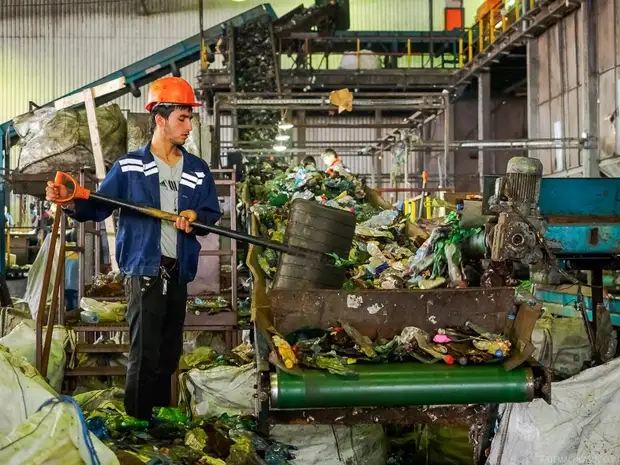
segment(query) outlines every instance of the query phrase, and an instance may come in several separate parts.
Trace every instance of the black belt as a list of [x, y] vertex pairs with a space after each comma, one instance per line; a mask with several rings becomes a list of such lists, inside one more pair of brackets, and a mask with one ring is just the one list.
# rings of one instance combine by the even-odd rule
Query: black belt
[[172, 270], [177, 264], [177, 259], [165, 256], [161, 256], [161, 266], [162, 266], [168, 270]]

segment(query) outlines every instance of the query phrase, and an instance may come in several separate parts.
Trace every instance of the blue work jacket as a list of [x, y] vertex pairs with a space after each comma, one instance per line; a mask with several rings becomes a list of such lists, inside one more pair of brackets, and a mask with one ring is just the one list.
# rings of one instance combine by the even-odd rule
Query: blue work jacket
[[[146, 216], [130, 210], [121, 208], [116, 239], [116, 258], [121, 272], [129, 276], [158, 276], [161, 260], [161, 220]], [[139, 205], [160, 209], [159, 170], [151, 152], [150, 143], [121, 157], [113, 166], [101, 183], [97, 193]], [[178, 210], [194, 210], [197, 214], [197, 221], [211, 225], [215, 224], [221, 217], [219, 203], [214, 180], [206, 162], [198, 157], [187, 152], [183, 147], [179, 147], [183, 154], [183, 170], [179, 187]], [[177, 252], [180, 281], [189, 282], [195, 278], [201, 246], [195, 235], [207, 235], [201, 232], [187, 234], [183, 231], [178, 231]], [[102, 222], [116, 210], [95, 201], [76, 199], [74, 210], [66, 212], [78, 222], [92, 221]]]

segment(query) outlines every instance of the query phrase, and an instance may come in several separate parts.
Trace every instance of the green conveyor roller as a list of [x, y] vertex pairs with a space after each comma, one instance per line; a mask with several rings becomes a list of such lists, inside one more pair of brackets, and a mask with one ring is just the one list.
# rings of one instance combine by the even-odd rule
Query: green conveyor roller
[[271, 407], [277, 409], [371, 407], [401, 407], [419, 405], [475, 404], [528, 402], [534, 399], [535, 379], [531, 368], [520, 367], [507, 372], [501, 364], [467, 366], [439, 364], [400, 364], [357, 365], [358, 378], [348, 378], [317, 370], [303, 370], [303, 376], [296, 376], [279, 370], [271, 374]]

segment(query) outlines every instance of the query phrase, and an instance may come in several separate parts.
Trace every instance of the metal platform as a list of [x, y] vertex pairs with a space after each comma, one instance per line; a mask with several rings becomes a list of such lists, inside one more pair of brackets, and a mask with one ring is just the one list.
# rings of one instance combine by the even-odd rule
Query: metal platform
[[[519, 48], [524, 49], [526, 41], [538, 37], [552, 26], [556, 24], [569, 14], [579, 8], [583, 0], [537, 0], [521, 4], [526, 11], [521, 15], [485, 47], [478, 47], [478, 53], [472, 55], [472, 59], [467, 63], [455, 74], [453, 84], [458, 92], [463, 92], [480, 71], [505, 71], [505, 63], [501, 60]], [[465, 43], [460, 49], [466, 48], [472, 44]], [[485, 38], [483, 36], [478, 39], [484, 42]], [[471, 35], [469, 35], [467, 42], [471, 42]]]
[[387, 69], [354, 71], [348, 70], [320, 70], [316, 71], [304, 70], [281, 70], [280, 75], [283, 87], [292, 91], [297, 91], [305, 88], [331, 90], [347, 87], [363, 90], [369, 90], [376, 91], [380, 90], [427, 91], [434, 91], [438, 92], [452, 86], [454, 69], [428, 68], [426, 69]]

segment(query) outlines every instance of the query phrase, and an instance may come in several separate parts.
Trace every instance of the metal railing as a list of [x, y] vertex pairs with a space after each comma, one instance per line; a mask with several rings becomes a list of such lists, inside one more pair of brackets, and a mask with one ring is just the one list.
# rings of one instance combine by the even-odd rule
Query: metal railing
[[464, 33], [458, 41], [458, 65], [460, 69], [473, 61], [474, 57], [482, 53], [513, 26], [527, 13], [534, 9], [539, 0], [516, 0], [510, 8], [500, 7], [493, 8], [477, 20], [479, 21], [471, 27], [466, 29]]
[[356, 61], [355, 69], [362, 70], [363, 60], [367, 57], [373, 57], [376, 61], [376, 69], [454, 69], [458, 68], [459, 46], [458, 35], [451, 36], [441, 30], [442, 35], [430, 31], [416, 36], [407, 37], [396, 34], [392, 37], [382, 36], [320, 37], [301, 34], [278, 39], [278, 54], [280, 61], [280, 70], [292, 69], [323, 70], [338, 69], [343, 58], [348, 55], [354, 56]]

